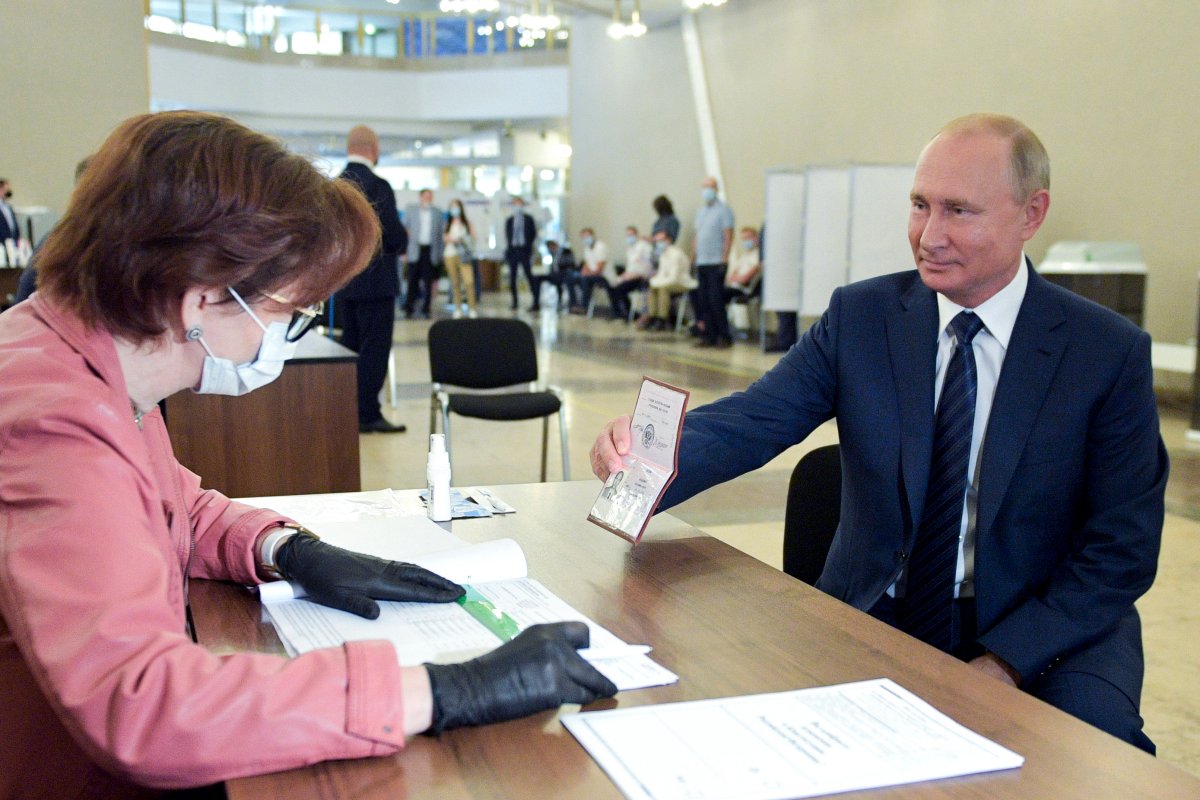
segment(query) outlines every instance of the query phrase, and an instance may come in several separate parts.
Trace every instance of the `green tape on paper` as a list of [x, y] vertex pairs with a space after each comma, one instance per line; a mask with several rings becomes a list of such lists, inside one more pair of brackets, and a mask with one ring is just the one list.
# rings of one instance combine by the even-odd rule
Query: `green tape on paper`
[[472, 587], [468, 585], [466, 589], [466, 594], [457, 601], [469, 614], [491, 632], [504, 642], [510, 640], [520, 633], [520, 629], [516, 622], [507, 614], [494, 606], [492, 602], [480, 594]]

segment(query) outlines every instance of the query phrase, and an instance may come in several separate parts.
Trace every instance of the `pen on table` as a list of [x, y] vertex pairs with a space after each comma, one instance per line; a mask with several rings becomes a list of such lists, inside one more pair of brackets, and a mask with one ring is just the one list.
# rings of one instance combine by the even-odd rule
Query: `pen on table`
[[610, 659], [641, 655], [646, 655], [652, 651], [652, 647], [645, 645], [620, 645], [618, 646], [604, 646], [578, 649], [579, 655], [586, 659]]

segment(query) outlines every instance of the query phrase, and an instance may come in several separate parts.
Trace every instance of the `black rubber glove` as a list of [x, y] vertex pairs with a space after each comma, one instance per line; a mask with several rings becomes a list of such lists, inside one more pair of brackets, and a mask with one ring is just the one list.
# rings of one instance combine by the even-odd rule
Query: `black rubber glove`
[[276, 552], [275, 561], [285, 578], [300, 585], [314, 602], [375, 620], [381, 612], [375, 599], [439, 603], [455, 601], [465, 593], [463, 587], [430, 571], [412, 564], [390, 561], [349, 551], [325, 543], [310, 535], [298, 534], [286, 539]]
[[585, 704], [617, 693], [617, 687], [580, 656], [575, 650], [589, 645], [589, 630], [583, 622], [573, 621], [532, 626], [494, 651], [464, 663], [448, 665], [427, 664], [433, 699], [433, 722], [428, 732], [435, 734], [458, 727], [484, 724], [518, 718], [567, 703]]

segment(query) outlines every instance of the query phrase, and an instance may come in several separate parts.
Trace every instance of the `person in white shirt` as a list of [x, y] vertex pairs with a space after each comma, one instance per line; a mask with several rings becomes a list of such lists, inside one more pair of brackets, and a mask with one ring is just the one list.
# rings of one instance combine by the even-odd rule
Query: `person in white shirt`
[[631, 225], [626, 228], [626, 258], [625, 269], [617, 279], [609, 285], [608, 290], [613, 319], [628, 320], [630, 312], [630, 293], [647, 288], [647, 281], [653, 271], [651, 243], [639, 236], [636, 226]]
[[583, 310], [589, 306], [592, 294], [597, 285], [607, 288], [610, 284], [610, 278], [616, 278], [615, 269], [610, 263], [606, 244], [596, 239], [594, 229], [584, 227], [580, 232], [583, 248], [583, 265], [580, 271], [581, 301]]
[[759, 243], [757, 233], [753, 227], [743, 227], [740, 232], [738, 245], [731, 249], [730, 260], [730, 268], [725, 281], [724, 294], [726, 302], [746, 298], [752, 295], [758, 286], [761, 269]]
[[685, 252], [677, 246], [666, 231], [660, 230], [654, 236], [654, 247], [658, 260], [658, 270], [649, 280], [649, 308], [648, 317], [639, 321], [639, 326], [651, 330], [665, 330], [670, 328], [669, 321], [672, 297], [685, 293], [695, 288], [697, 283], [690, 273], [690, 260]]

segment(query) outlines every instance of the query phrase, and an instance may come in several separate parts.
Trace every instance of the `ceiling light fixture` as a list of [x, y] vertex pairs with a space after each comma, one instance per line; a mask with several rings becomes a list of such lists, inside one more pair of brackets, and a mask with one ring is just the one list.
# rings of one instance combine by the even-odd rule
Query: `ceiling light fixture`
[[684, 6], [690, 10], [695, 11], [705, 6], [712, 7], [718, 7], [724, 5], [728, 0], [684, 0]]
[[607, 28], [608, 35], [616, 41], [626, 37], [636, 38], [644, 35], [648, 30], [641, 20], [641, 0], [635, 0], [630, 23], [624, 23], [621, 11], [621, 0], [614, 0], [613, 22]]

